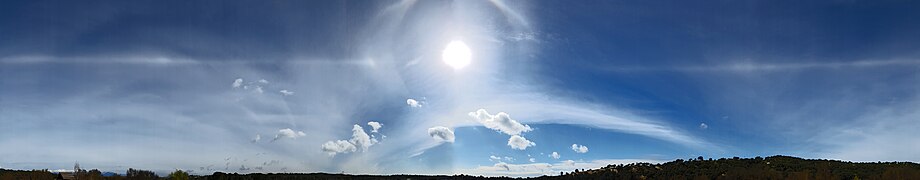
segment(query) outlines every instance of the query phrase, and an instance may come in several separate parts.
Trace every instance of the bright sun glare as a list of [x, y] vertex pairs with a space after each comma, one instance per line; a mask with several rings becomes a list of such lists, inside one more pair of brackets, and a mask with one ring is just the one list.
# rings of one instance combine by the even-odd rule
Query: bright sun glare
[[471, 52], [467, 45], [464, 42], [455, 40], [449, 43], [443, 51], [442, 54], [442, 58], [444, 62], [455, 69], [460, 69], [470, 64], [471, 60]]

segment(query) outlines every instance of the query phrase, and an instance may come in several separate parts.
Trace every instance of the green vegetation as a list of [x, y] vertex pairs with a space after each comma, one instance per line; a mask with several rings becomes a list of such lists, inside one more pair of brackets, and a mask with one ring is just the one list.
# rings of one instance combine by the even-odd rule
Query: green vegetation
[[188, 173], [181, 170], [176, 170], [168, 175], [168, 179], [171, 180], [189, 180], [189, 176]]
[[[833, 179], [920, 179], [920, 164], [909, 162], [883, 162], [859, 163], [829, 160], [811, 160], [785, 156], [774, 156], [765, 158], [758, 157], [754, 158], [708, 159], [701, 157], [685, 160], [681, 159], [661, 164], [637, 163], [622, 165], [610, 165], [598, 169], [588, 170], [577, 170], [571, 173], [564, 173], [558, 176], [546, 176], [536, 177], [531, 179], [694, 179], [812, 179], [816, 180]], [[176, 180], [198, 179], [203, 180], [216, 180], [303, 179], [512, 179], [505, 177], [489, 177], [461, 175], [447, 176], [394, 175], [358, 175], [315, 173], [306, 174], [298, 173], [275, 173], [231, 174], [216, 172], [210, 175], [198, 176], [190, 175], [186, 172], [178, 170], [168, 175], [165, 179]], [[162, 179], [151, 171], [133, 169], [129, 169], [124, 176], [103, 177], [100, 171], [94, 169], [89, 171], [78, 169], [73, 175], [78, 179], [132, 179], [149, 180]], [[41, 179], [57, 179], [62, 177], [58, 174], [45, 170], [32, 170], [28, 171], [0, 169], [0, 180]]]
[[809, 160], [786, 156], [774, 156], [765, 158], [758, 157], [754, 158], [738, 158], [711, 160], [704, 160], [702, 156], [695, 159], [684, 160], [680, 159], [674, 161], [661, 164], [637, 163], [625, 165], [609, 165], [603, 168], [572, 173], [557, 177], [551, 177], [555, 179], [698, 179], [813, 179], [817, 180], [830, 179], [920, 179], [920, 164], [905, 162], [893, 162], [859, 163], [829, 160]]

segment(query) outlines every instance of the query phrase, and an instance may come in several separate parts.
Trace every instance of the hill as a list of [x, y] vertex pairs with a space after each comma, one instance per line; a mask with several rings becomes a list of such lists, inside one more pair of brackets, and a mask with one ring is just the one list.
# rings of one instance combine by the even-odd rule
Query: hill
[[545, 177], [549, 179], [812, 179], [816, 180], [831, 179], [920, 179], [920, 164], [908, 162], [880, 162], [864, 163], [829, 160], [819, 160], [805, 159], [787, 156], [772, 156], [765, 158], [738, 158], [711, 160], [706, 160], [702, 157], [686, 160], [681, 159], [661, 164], [638, 163], [623, 165], [609, 165], [605, 167], [593, 170], [579, 171], [556, 177]]

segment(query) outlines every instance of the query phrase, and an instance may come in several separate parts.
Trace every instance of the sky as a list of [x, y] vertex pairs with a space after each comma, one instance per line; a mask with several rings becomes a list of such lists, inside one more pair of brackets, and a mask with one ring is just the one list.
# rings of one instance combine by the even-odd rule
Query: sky
[[83, 167], [122, 173], [128, 168], [148, 169], [163, 174], [180, 168], [199, 175], [220, 172], [318, 172], [363, 174], [465, 174], [495, 176], [540, 176], [623, 163], [670, 161], [676, 159], [788, 155], [807, 158], [853, 161], [920, 161], [920, 82], [920, 3], [907, 1], [579, 1], [414, 1], [125, 1], [67, 2], [41, 1], [3, 1], [0, 5], [0, 167], [16, 169], [48, 169], [67, 172], [77, 162]]

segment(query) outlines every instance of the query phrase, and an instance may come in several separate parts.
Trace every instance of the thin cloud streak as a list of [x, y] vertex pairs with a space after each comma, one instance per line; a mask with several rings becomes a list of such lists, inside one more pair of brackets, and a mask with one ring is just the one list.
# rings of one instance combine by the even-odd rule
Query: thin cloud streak
[[604, 68], [609, 71], [627, 73], [632, 72], [733, 72], [737, 73], [748, 72], [772, 72], [798, 70], [815, 69], [834, 69], [857, 68], [867, 68], [911, 65], [920, 66], [920, 60], [865, 60], [861, 61], [841, 62], [816, 62], [794, 63], [763, 63], [747, 62], [727, 64], [711, 65], [673, 66], [658, 67], [642, 66], [623, 66]]

